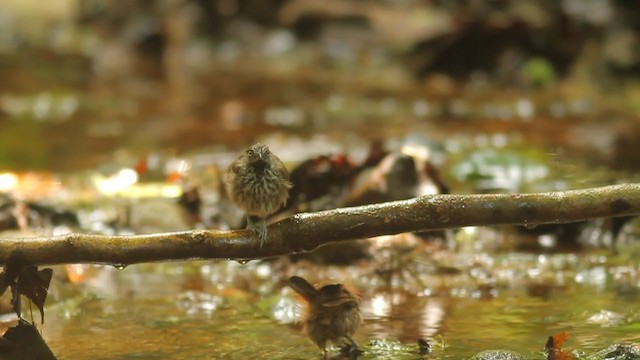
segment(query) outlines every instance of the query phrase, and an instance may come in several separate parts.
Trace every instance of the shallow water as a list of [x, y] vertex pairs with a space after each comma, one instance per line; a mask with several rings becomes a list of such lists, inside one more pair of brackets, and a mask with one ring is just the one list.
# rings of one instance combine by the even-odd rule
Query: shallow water
[[[96, 271], [96, 281], [84, 285], [85, 294], [76, 301], [67, 300], [47, 307], [43, 336], [59, 359], [245, 359], [249, 358], [288, 359], [320, 358], [320, 352], [293, 321], [301, 311], [300, 304], [280, 282], [265, 281], [276, 295], [271, 295], [249, 280], [261, 266], [236, 266], [221, 262], [215, 265], [220, 271], [205, 270], [203, 276], [182, 272], [182, 265], [131, 266], [122, 271], [103, 266]], [[589, 354], [614, 343], [639, 342], [640, 308], [637, 289], [623, 289], [608, 275], [597, 281], [599, 269], [590, 283], [571, 282], [561, 287], [550, 286], [551, 291], [539, 292], [519, 286], [503, 288], [489, 296], [464, 296], [462, 290], [450, 288], [437, 294], [417, 296], [400, 289], [366, 291], [363, 295], [362, 310], [366, 321], [355, 337], [365, 350], [364, 359], [419, 359], [416, 341], [420, 338], [427, 339], [433, 348], [432, 358], [461, 359], [487, 349], [510, 349], [538, 359], [548, 336], [567, 331], [572, 335], [564, 347]], [[237, 289], [232, 284], [239, 284], [248, 290]], [[115, 286], [104, 286], [105, 280]]]
[[[604, 97], [561, 96], [556, 90], [549, 93], [509, 92], [488, 88], [479, 96], [432, 99], [417, 82], [396, 88], [380, 82], [381, 71], [376, 71], [371, 82], [355, 82], [348, 72], [336, 78], [299, 72], [277, 76], [254, 63], [213, 64], [214, 71], [181, 89], [173, 89], [159, 79], [127, 78], [135, 87], [111, 88], [92, 79], [86, 62], [71, 58], [43, 59], [27, 55], [0, 58], [4, 82], [0, 86], [0, 150], [4, 150], [0, 165], [9, 170], [79, 171], [112, 173], [124, 167], [131, 168], [150, 154], [162, 162], [185, 158], [194, 168], [224, 165], [215, 158], [221, 151], [259, 140], [277, 144], [283, 159], [292, 165], [319, 153], [353, 153], [367, 148], [369, 139], [384, 138], [395, 150], [405, 142], [416, 142], [433, 150], [435, 161], [460, 192], [471, 192], [471, 178], [484, 173], [458, 170], [484, 166], [494, 173], [517, 176], [501, 179], [516, 190], [523, 184], [537, 190], [587, 186], [625, 180], [626, 176], [607, 172], [599, 179], [596, 164], [633, 163], [636, 146], [619, 146], [627, 127], [616, 127], [608, 121], [613, 115], [596, 113]], [[510, 253], [505, 255], [462, 252], [446, 265], [462, 269], [462, 274], [433, 274], [418, 263], [419, 283], [397, 280], [389, 287], [371, 270], [355, 264], [350, 268], [294, 268], [283, 272], [271, 267], [264, 275], [254, 261], [243, 267], [234, 262], [161, 264], [130, 266], [120, 271], [110, 267], [93, 267], [80, 285], [57, 281], [51, 285], [43, 332], [45, 339], [59, 359], [320, 359], [320, 352], [293, 321], [300, 310], [295, 298], [283, 285], [284, 273], [297, 274], [302, 271], [320, 278], [353, 283], [363, 291], [364, 324], [355, 337], [365, 349], [364, 359], [418, 359], [417, 339], [427, 339], [435, 350], [431, 358], [460, 359], [488, 349], [510, 349], [538, 359], [548, 336], [564, 331], [572, 333], [566, 347], [587, 354], [619, 342], [640, 343], [639, 267], [637, 257], [623, 261], [627, 282], [615, 278], [615, 268], [606, 260], [592, 261], [588, 252], [577, 255], [560, 255], [541, 261], [539, 255]], [[522, 174], [542, 169], [545, 175], [536, 185]], [[469, 243], [498, 242], [482, 233], [473, 235]], [[616, 124], [622, 125], [635, 115], [623, 114]], [[498, 148], [496, 156], [478, 151]], [[157, 226], [149, 231], [175, 230]], [[563, 157], [571, 152], [580, 154], [571, 159]], [[55, 274], [64, 274], [64, 268], [57, 266]], [[554, 261], [565, 265], [546, 266]], [[71, 182], [82, 183], [73, 176]]]

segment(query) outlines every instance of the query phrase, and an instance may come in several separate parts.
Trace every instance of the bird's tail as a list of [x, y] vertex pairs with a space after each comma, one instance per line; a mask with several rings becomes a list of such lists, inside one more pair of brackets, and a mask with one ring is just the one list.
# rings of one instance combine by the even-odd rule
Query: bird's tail
[[321, 293], [311, 284], [306, 280], [300, 277], [296, 276], [292, 276], [288, 281], [288, 285], [295, 291], [300, 295], [307, 301], [311, 303], [317, 303], [321, 298]]

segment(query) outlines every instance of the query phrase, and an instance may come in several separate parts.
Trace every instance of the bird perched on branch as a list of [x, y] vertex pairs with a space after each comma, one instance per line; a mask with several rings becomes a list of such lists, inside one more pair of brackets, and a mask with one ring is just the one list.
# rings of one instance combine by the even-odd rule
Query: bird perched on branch
[[227, 171], [225, 178], [226, 191], [231, 201], [247, 213], [247, 228], [255, 231], [260, 239], [261, 249], [267, 236], [266, 217], [274, 213], [288, 200], [289, 190], [292, 186], [289, 180], [289, 173], [280, 159], [270, 151], [267, 146], [257, 143], [246, 150], [232, 163]]
[[314, 343], [323, 350], [323, 357], [327, 358], [326, 344], [329, 340], [339, 345], [348, 345], [352, 351], [359, 351], [357, 343], [351, 338], [360, 325], [362, 320], [359, 308], [359, 299], [355, 292], [350, 290], [342, 284], [336, 284], [324, 285], [318, 289], [301, 277], [293, 276], [288, 281], [288, 285], [301, 295], [308, 304], [307, 311], [304, 318], [304, 325], [308, 335]]

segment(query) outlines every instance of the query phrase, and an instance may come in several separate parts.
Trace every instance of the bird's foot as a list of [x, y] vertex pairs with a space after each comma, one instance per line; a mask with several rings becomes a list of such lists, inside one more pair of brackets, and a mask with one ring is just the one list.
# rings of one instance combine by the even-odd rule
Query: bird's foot
[[341, 353], [343, 357], [347, 357], [350, 359], [358, 359], [364, 352], [357, 342], [352, 338], [348, 336], [346, 336], [347, 341], [348, 339], [348, 344], [341, 348]]
[[267, 230], [266, 221], [261, 218], [249, 215], [247, 218], [247, 228], [256, 232], [260, 240], [260, 249], [262, 250], [265, 241], [267, 237]]

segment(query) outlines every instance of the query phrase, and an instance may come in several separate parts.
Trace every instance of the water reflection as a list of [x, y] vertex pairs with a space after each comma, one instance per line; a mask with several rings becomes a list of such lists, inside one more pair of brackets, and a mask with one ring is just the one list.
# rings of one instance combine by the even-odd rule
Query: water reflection
[[[125, 358], [168, 359], [220, 358], [239, 359], [256, 356], [277, 359], [308, 358], [318, 355], [315, 347], [294, 323], [300, 310], [289, 289], [273, 298], [226, 291], [218, 292], [214, 284], [206, 283], [203, 291], [181, 291], [186, 277], [178, 273], [161, 277], [164, 288], [154, 285], [156, 275], [144, 271], [132, 277], [130, 273], [140, 271], [133, 267], [125, 272], [102, 269], [115, 278], [114, 284], [130, 284], [124, 287], [138, 290], [120, 291], [118, 296], [83, 297], [48, 307], [43, 335], [59, 358], [115, 360]], [[415, 296], [402, 292], [374, 293], [363, 302], [365, 324], [355, 337], [368, 351], [362, 359], [388, 358], [401, 360], [418, 351], [416, 341], [420, 338], [426, 339], [437, 348], [438, 359], [458, 359], [472, 355], [480, 349], [504, 348], [532, 354], [541, 348], [547, 336], [562, 331], [571, 331], [570, 347], [589, 353], [598, 350], [610, 342], [633, 341], [637, 338], [632, 325], [638, 321], [639, 308], [634, 303], [606, 292], [593, 297], [594, 286], [578, 285], [565, 290], [560, 290], [545, 298], [531, 297], [517, 289], [503, 290], [500, 296], [488, 300], [469, 297], [431, 296]]]

